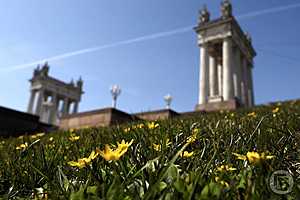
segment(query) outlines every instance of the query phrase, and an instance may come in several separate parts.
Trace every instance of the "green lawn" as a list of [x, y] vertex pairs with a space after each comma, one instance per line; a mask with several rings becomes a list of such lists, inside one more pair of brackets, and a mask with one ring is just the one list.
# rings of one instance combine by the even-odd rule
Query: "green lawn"
[[[107, 128], [88, 128], [81, 130], [72, 130], [44, 135], [27, 136], [0, 140], [0, 196], [6, 199], [124, 199], [267, 199], [295, 199], [300, 196], [299, 174], [300, 170], [300, 101], [291, 101], [265, 106], [259, 106], [250, 110], [240, 110], [236, 112], [220, 112], [170, 120], [153, 122], [144, 122]], [[276, 177], [272, 188], [269, 179], [275, 170], [284, 170], [292, 174], [293, 188], [287, 177]], [[280, 196], [277, 192], [291, 192]]]

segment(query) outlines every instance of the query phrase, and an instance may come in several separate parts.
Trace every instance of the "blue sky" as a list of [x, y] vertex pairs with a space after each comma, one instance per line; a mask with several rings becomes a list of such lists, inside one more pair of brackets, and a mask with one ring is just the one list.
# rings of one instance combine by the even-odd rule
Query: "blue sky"
[[[14, 0], [6, 1], [2, 0], [0, 4], [0, 22], [1, 26], [0, 37], [0, 105], [26, 112], [29, 98], [29, 80], [36, 65], [28, 66], [27, 64], [76, 51], [113, 44], [108, 48], [104, 48], [86, 53], [59, 59], [50, 60], [50, 75], [65, 81], [82, 77], [84, 81], [84, 89], [85, 93], [79, 107], [80, 111], [96, 109], [111, 106], [111, 96], [108, 88], [113, 84], [119, 84], [123, 90], [118, 102], [118, 108], [127, 112], [138, 112], [159, 109], [164, 107], [163, 96], [169, 93], [174, 97], [172, 108], [177, 111], [192, 111], [197, 102], [198, 92], [199, 56], [199, 50], [197, 46], [196, 35], [192, 28], [197, 22], [198, 10], [206, 3], [213, 19], [219, 16], [220, 0], [190, 0], [186, 1], [178, 0], [124, 0], [120, 1], [104, 0], [28, 0], [24, 1]], [[238, 19], [243, 29], [251, 33], [253, 39], [253, 43], [258, 55], [255, 59], [254, 78], [254, 84], [256, 103], [260, 104], [272, 101], [300, 98], [300, 74], [299, 57], [300, 41], [299, 37], [300, 25], [297, 21], [300, 17], [300, 2], [295, 0], [264, 0], [244, 1], [232, 0], [235, 16], [245, 16]], [[183, 30], [176, 34], [167, 34], [163, 37], [153, 36], [153, 34], [177, 30]], [[125, 43], [121, 42], [137, 38], [147, 36], [146, 38]]]

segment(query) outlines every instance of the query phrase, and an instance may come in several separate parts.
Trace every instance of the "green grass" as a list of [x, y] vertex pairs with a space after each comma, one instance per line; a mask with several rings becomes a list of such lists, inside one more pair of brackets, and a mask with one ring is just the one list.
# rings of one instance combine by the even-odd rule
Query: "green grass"
[[[292, 101], [266, 106], [260, 106], [250, 110], [240, 110], [236, 112], [221, 112], [163, 121], [156, 121], [160, 125], [156, 128], [149, 129], [146, 121], [144, 128], [133, 128], [129, 131], [124, 130], [129, 127], [133, 127], [138, 124], [130, 124], [108, 128], [88, 128], [80, 130], [53, 133], [35, 138], [30, 137], [1, 139], [0, 144], [0, 196], [4, 199], [42, 199], [44, 194], [44, 199], [173, 199], [295, 199], [300, 196], [299, 172], [300, 173], [299, 149], [300, 137], [300, 101]], [[128, 141], [135, 140], [126, 153], [117, 161], [106, 161], [100, 155], [89, 165], [81, 169], [69, 166], [67, 162], [90, 156], [91, 152], [97, 148], [104, 149], [105, 144], [114, 145], [123, 140]], [[294, 185], [291, 193], [280, 197], [269, 188], [269, 177], [275, 170], [286, 170], [293, 174]], [[246, 154], [252, 151], [263, 152], [276, 157], [269, 160], [263, 160], [256, 164], [237, 159], [232, 153]], [[229, 165], [237, 169], [234, 171], [217, 171], [219, 165]], [[182, 158], [179, 154], [183, 151], [195, 152], [192, 157]], [[187, 143], [187, 138], [196, 132], [198, 138], [190, 144]], [[69, 140], [71, 133], [80, 136], [79, 140], [73, 142]], [[161, 144], [161, 151], [155, 151], [152, 144]], [[28, 146], [21, 150], [16, 147], [27, 142]], [[280, 108], [277, 113], [271, 112], [276, 108]], [[248, 116], [250, 112], [255, 112], [255, 116]], [[167, 138], [171, 143], [167, 146]]]

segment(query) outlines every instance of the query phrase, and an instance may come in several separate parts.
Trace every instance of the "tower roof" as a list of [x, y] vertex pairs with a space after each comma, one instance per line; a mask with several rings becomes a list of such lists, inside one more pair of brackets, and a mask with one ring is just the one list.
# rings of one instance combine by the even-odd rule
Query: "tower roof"
[[[200, 22], [198, 24], [194, 29], [199, 36], [199, 46], [203, 43], [219, 40], [223, 39], [227, 37], [233, 37], [238, 44], [241, 45], [241, 49], [243, 49], [248, 58], [252, 58], [256, 56], [256, 52], [252, 44], [252, 40], [248, 33], [245, 33], [240, 26], [236, 19], [232, 13], [232, 6], [229, 0], [224, 0], [221, 4], [221, 16], [217, 18], [212, 20], [208, 20]], [[202, 17], [202, 12], [200, 12], [200, 17]], [[210, 11], [204, 11], [209, 12]]]

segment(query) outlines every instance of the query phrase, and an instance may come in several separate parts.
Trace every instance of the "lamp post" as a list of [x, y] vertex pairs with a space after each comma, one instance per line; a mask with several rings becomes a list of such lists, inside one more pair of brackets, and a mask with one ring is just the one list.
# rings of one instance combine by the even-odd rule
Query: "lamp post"
[[115, 108], [116, 108], [117, 100], [118, 97], [121, 93], [121, 88], [117, 85], [113, 85], [110, 90], [112, 97], [112, 107]]
[[166, 103], [166, 109], [170, 109], [171, 101], [172, 103], [173, 98], [170, 94], [166, 94], [168, 95], [164, 96], [164, 99]]

